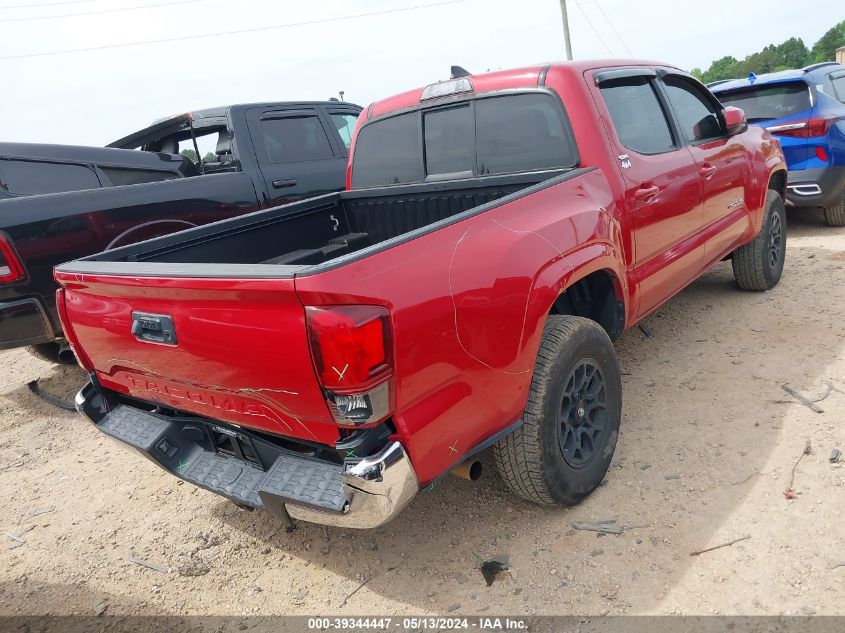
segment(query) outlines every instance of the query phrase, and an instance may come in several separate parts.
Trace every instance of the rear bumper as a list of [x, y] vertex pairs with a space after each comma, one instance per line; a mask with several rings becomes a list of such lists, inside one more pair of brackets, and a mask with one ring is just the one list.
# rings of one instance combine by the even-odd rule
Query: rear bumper
[[826, 207], [836, 205], [842, 197], [845, 190], [845, 167], [833, 166], [830, 167], [788, 171], [787, 180], [787, 201], [794, 206], [801, 207]]
[[0, 302], [0, 349], [5, 349], [53, 341], [55, 337], [44, 307], [37, 298], [28, 298], [11, 301]]
[[173, 475], [244, 505], [266, 510], [284, 520], [288, 517], [321, 524], [352, 528], [374, 528], [389, 522], [405, 507], [419, 490], [418, 481], [407, 454], [399, 442], [390, 442], [375, 454], [343, 465], [284, 450], [276, 451], [273, 463], [266, 471], [249, 462], [215, 452], [209, 438], [207, 426], [220, 431], [226, 427], [190, 418], [169, 419], [126, 405], [106, 402], [106, 397], [93, 383], [89, 383], [76, 395], [76, 408], [106, 434], [133, 448]]

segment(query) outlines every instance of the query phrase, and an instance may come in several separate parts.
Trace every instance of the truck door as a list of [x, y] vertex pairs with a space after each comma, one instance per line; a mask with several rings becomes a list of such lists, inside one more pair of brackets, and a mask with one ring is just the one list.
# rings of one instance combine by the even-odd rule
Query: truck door
[[744, 198], [744, 184], [750, 181], [750, 158], [743, 141], [738, 136], [728, 137], [722, 116], [722, 107], [706, 89], [687, 76], [669, 71], [662, 73], [662, 85], [681, 131], [695, 161], [701, 181], [703, 201], [702, 230], [706, 237], [705, 256], [708, 262], [719, 259], [737, 243], [750, 228], [751, 219]]
[[311, 197], [343, 189], [345, 182], [346, 155], [335, 141], [336, 133], [329, 134], [323, 118], [317, 108], [311, 107], [264, 108], [258, 107], [247, 110], [246, 117], [250, 134], [267, 194], [267, 204], [280, 205], [307, 197]]
[[607, 112], [605, 119], [612, 147], [617, 157], [625, 188], [625, 203], [634, 228], [634, 249], [633, 278], [637, 284], [639, 298], [637, 316], [646, 314], [697, 276], [703, 266], [704, 244], [697, 239], [702, 223], [702, 195], [698, 169], [691, 153], [680, 136], [658, 92], [656, 73], [650, 69], [626, 69], [600, 71], [595, 77]]

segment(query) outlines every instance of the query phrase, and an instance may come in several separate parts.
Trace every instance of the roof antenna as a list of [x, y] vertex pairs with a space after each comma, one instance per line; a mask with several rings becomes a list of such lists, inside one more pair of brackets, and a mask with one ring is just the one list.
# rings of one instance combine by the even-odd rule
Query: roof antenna
[[755, 73], [754, 72], [750, 72], [748, 77], [748, 81], [751, 83], [754, 83], [757, 79], [757, 77]]
[[470, 76], [471, 74], [470, 72], [460, 66], [452, 65], [450, 69], [451, 70], [451, 74], [450, 78], [453, 79]]

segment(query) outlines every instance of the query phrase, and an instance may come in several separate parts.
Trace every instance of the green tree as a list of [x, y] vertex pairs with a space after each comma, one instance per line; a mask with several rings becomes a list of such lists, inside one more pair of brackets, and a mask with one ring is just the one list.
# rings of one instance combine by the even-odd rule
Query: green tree
[[[197, 163], [197, 154], [193, 149], [187, 148], [179, 152], [183, 157], [187, 158], [192, 162]], [[217, 160], [216, 155], [212, 152], [208, 151], [202, 158], [203, 162], [213, 162]]]
[[722, 79], [737, 78], [737, 68], [739, 64], [738, 60], [732, 56], [726, 56], [713, 62], [709, 68], [702, 73], [702, 79], [705, 83]]
[[792, 37], [781, 44], [777, 47], [777, 51], [782, 61], [783, 65], [789, 68], [800, 68], [807, 65], [810, 52], [801, 38]]
[[845, 21], [842, 21], [829, 30], [816, 42], [811, 51], [810, 55], [813, 62], [834, 61], [836, 49], [845, 45]]
[[746, 57], [745, 59], [738, 67], [741, 71], [740, 76], [746, 76], [753, 71], [756, 75], [772, 72], [778, 67], [783, 65], [782, 58], [778, 55], [777, 48], [773, 45], [769, 45], [762, 50]]
[[801, 38], [792, 37], [778, 45], [770, 44], [763, 49], [747, 56], [741, 61], [731, 56], [726, 56], [714, 61], [706, 71], [696, 67], [691, 73], [705, 83], [725, 79], [746, 77], [751, 73], [760, 74], [795, 68], [800, 68], [810, 63], [834, 60], [836, 49], [845, 45], [845, 21], [842, 21], [826, 32], [809, 51]]

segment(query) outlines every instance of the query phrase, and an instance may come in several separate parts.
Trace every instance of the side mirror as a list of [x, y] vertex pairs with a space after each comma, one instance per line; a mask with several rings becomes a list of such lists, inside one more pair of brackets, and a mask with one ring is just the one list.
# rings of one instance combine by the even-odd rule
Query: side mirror
[[728, 136], [733, 136], [741, 133], [747, 130], [748, 125], [744, 111], [740, 108], [732, 106], [726, 106], [724, 110], [724, 118]]

